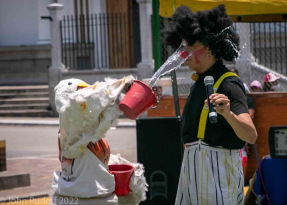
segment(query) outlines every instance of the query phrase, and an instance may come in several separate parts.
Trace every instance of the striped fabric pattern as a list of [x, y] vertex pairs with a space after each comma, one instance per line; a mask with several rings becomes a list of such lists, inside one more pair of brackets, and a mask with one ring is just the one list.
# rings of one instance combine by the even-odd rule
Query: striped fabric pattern
[[240, 150], [231, 150], [212, 147], [200, 141], [192, 143], [186, 144], [181, 170], [181, 174], [175, 204], [180, 205], [243, 205], [244, 201], [244, 180], [240, 154]]

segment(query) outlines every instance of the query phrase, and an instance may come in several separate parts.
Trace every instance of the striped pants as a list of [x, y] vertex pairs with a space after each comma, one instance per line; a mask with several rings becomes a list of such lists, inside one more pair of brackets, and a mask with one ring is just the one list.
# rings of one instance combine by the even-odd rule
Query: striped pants
[[206, 204], [215, 205], [243, 205], [244, 201], [244, 194], [243, 190], [244, 186], [244, 180], [242, 168], [242, 164], [240, 154], [240, 150], [232, 150], [212, 147], [200, 141], [186, 144], [179, 183], [175, 205], [208, 205]]

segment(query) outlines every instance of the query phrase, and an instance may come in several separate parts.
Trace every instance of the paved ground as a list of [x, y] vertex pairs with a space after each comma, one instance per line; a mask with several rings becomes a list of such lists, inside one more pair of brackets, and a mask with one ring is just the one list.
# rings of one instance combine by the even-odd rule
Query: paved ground
[[57, 139], [58, 127], [54, 126], [53, 127], [43, 126], [0, 126], [0, 140], [5, 138], [6, 142], [6, 152], [7, 158], [21, 158], [31, 156], [54, 155], [54, 156], [58, 154]]
[[[18, 204], [25, 205], [49, 205], [50, 203], [50, 198], [52, 197], [41, 197], [39, 198], [34, 198], [26, 200], [23, 200], [19, 201], [13, 200], [9, 202], [3, 203], [2, 204], [0, 200], [0, 203], [2, 205], [20, 205]], [[0, 199], [1, 201], [1, 197]]]
[[[42, 195], [52, 195], [51, 184], [53, 171], [60, 169], [60, 164], [57, 157], [50, 157], [48, 158], [22, 159], [12, 160], [14, 159], [7, 160], [8, 172], [6, 173], [13, 174], [26, 173], [30, 173], [31, 185], [30, 187], [26, 187], [0, 191], [0, 195], [3, 200], [12, 200], [17, 198], [30, 197]], [[5, 175], [5, 173], [1, 173], [1, 175]]]
[[[59, 119], [57, 118], [38, 118], [20, 117], [0, 117], [0, 125], [19, 125], [24, 126], [22, 125], [37, 126], [42, 126], [40, 125], [47, 126], [59, 126]], [[117, 127], [135, 127], [135, 120], [131, 120], [124, 118], [120, 118]]]
[[[30, 197], [42, 195], [52, 194], [51, 185], [53, 171], [60, 170], [60, 164], [58, 160], [57, 138], [58, 126], [10, 126], [0, 125], [0, 140], [5, 138], [6, 142], [7, 164], [8, 172], [1, 172], [0, 176], [19, 173], [30, 173], [31, 179], [31, 187], [20, 188], [0, 191], [0, 202], [4, 200], [26, 197]], [[137, 162], [136, 147], [136, 133], [135, 128], [122, 126], [123, 127], [113, 128], [108, 131], [106, 138], [111, 148], [112, 153], [116, 154], [120, 152], [121, 156], [132, 162]]]
[[[54, 126], [0, 126], [0, 140], [5, 138], [6, 142], [6, 154], [8, 159], [13, 158], [14, 160], [28, 157], [32, 156], [43, 157], [57, 156], [58, 154], [57, 135], [58, 131], [58, 127]], [[106, 138], [111, 148], [112, 153], [121, 153], [123, 157], [126, 157], [134, 161], [136, 160], [135, 152], [136, 148], [136, 133], [135, 128], [111, 128], [107, 133]]]

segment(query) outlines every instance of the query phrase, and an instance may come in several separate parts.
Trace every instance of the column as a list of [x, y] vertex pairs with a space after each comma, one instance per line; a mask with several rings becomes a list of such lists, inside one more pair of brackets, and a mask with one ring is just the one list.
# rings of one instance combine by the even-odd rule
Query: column
[[141, 80], [144, 78], [151, 78], [154, 72], [153, 52], [152, 39], [152, 28], [151, 24], [152, 6], [152, 0], [136, 0], [139, 4], [140, 16], [140, 27], [141, 47], [141, 52], [142, 60], [138, 65], [138, 79]]
[[48, 9], [50, 13], [50, 17], [53, 19], [50, 22], [50, 26], [51, 46], [52, 46], [51, 51], [51, 55], [52, 59], [50, 68], [49, 69], [49, 85], [50, 103], [53, 113], [54, 117], [58, 115], [56, 110], [55, 103], [55, 95], [54, 90], [55, 86], [59, 83], [62, 77], [62, 64], [61, 45], [60, 30], [61, 10], [63, 9], [63, 5], [58, 3], [48, 4]]

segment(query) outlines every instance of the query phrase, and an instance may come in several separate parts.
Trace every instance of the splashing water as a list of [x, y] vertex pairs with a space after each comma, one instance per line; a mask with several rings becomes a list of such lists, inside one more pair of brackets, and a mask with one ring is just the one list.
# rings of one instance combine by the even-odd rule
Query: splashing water
[[237, 49], [235, 44], [230, 41], [229, 39], [225, 39], [226, 42], [230, 43], [230, 44], [235, 52], [239, 55], [238, 56], [237, 58], [239, 58], [240, 54], [240, 53]]
[[247, 44], [248, 43], [244, 43], [242, 49], [244, 49]]
[[187, 53], [189, 54], [185, 57], [182, 57], [181, 54], [182, 49], [183, 49], [181, 45], [174, 54], [170, 56], [167, 60], [158, 70], [153, 76], [150, 81], [149, 84], [150, 87], [153, 87], [156, 82], [160, 76], [166, 75], [167, 74], [174, 70], [175, 70], [181, 66], [185, 61], [186, 60], [193, 54], [191, 53]]
[[[241, 56], [242, 51], [244, 50], [247, 44], [248, 43], [244, 43], [241, 49], [240, 50], [239, 52], [237, 49], [238, 56], [235, 60], [235, 61], [239, 60], [239, 59]], [[234, 45], [233, 43], [234, 47], [237, 47]], [[232, 43], [232, 42], [231, 41], [231, 43]]]
[[232, 28], [232, 26], [230, 26], [225, 28], [219, 33], [212, 36], [216, 37], [222, 34], [223, 32]]

